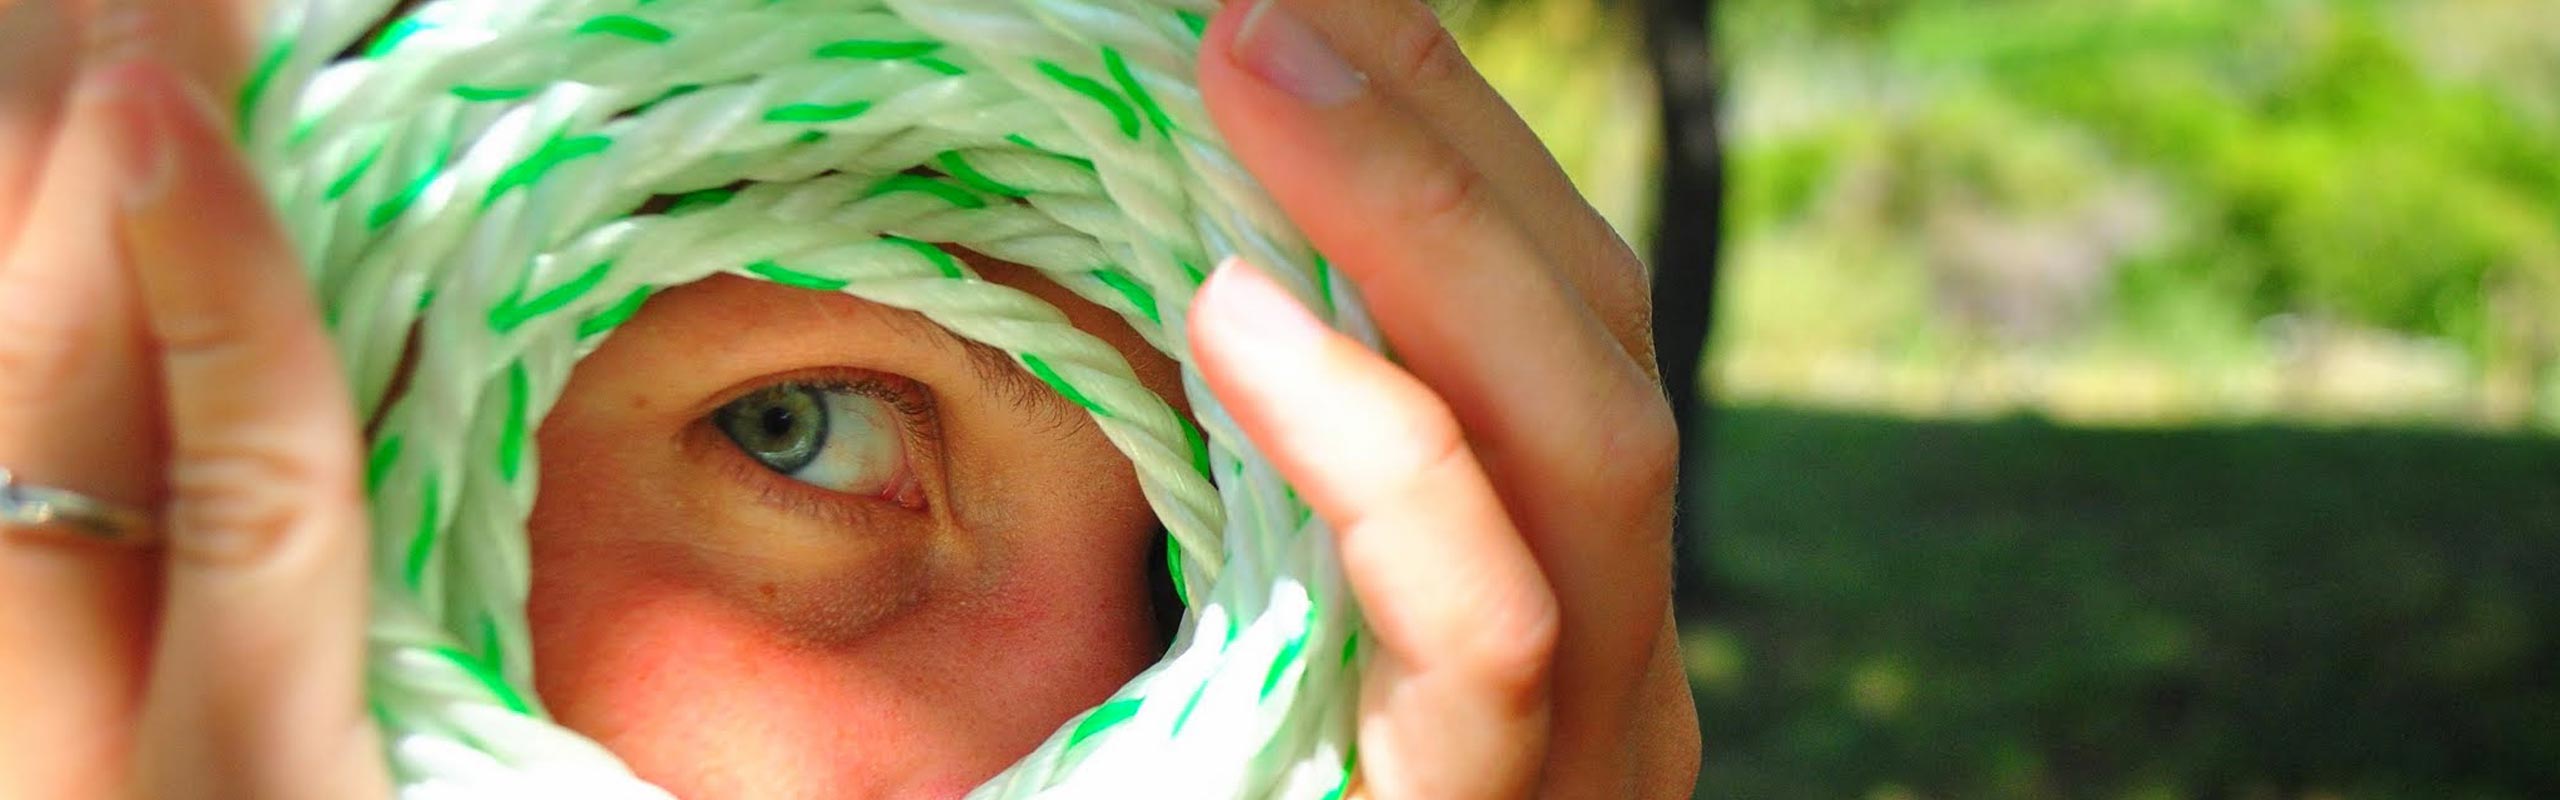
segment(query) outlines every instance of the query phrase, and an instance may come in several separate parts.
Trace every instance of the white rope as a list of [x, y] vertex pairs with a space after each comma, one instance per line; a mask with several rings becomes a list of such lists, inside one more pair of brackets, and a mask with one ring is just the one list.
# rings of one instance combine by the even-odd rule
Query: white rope
[[[602, 748], [548, 721], [534, 692], [524, 608], [529, 572], [525, 527], [539, 470], [532, 436], [575, 365], [654, 291], [721, 272], [843, 293], [918, 312], [958, 335], [999, 348], [1084, 409], [1135, 465], [1145, 497], [1165, 526], [1188, 612], [1170, 654], [978, 792], [979, 796], [1327, 797], [1341, 793], [1351, 768], [1359, 622], [1323, 528], [1202, 387], [1182, 337], [1191, 297], [1209, 265], [1237, 253], [1266, 266], [1339, 326], [1374, 345], [1376, 336], [1348, 285], [1331, 275], [1215, 136], [1190, 75], [1213, 0], [433, 0], [385, 27], [388, 0], [287, 0], [271, 19], [270, 44], [243, 97], [244, 137], [309, 265], [364, 415], [381, 414], [368, 475], [376, 555], [370, 693], [404, 797], [662, 797]], [[1180, 364], [1196, 427], [1141, 384], [1119, 354], [1031, 295], [977, 278], [943, 244], [1027, 265], [1122, 318]], [[671, 211], [640, 214], [652, 197], [682, 196]], [[405, 392], [390, 392], [410, 355]]]

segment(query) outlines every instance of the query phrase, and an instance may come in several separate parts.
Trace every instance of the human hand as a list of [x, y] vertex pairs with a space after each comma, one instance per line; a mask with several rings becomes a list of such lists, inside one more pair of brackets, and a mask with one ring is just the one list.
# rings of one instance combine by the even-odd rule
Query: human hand
[[0, 461], [25, 481], [72, 489], [129, 507], [158, 509], [158, 548], [121, 546], [31, 531], [0, 537], [0, 703], [0, 797], [386, 797], [380, 742], [362, 699], [365, 557], [356, 429], [343, 381], [290, 248], [228, 136], [229, 125], [200, 99], [205, 87], [228, 87], [242, 37], [228, 24], [239, 4], [111, 2], [93, 19], [56, 0], [22, 0], [0, 11]]
[[[1386, 82], [1324, 107], [1211, 86], [1239, 152], [1378, 305], [1414, 376], [1330, 344], [1313, 360], [1219, 351], [1216, 319], [1203, 319], [1204, 356], [1240, 413], [1342, 527], [1353, 572], [1385, 645], [1366, 729], [1365, 774], [1374, 795], [1524, 791], [1541, 778], [1552, 794], [1684, 791], [1697, 745], [1667, 623], [1669, 423], [1648, 375], [1641, 272], [1516, 122], [1411, 5], [1309, 4], [1324, 31], [1387, 31], [1334, 38]], [[342, 386], [282, 240], [219, 130], [169, 70], [143, 65], [93, 70], [80, 95], [112, 98], [66, 104], [72, 32], [27, 33], [49, 0], [19, 0], [0, 41], [57, 45], [9, 49], [0, 107], [46, 111], [2, 116], [0, 158], [0, 415], [0, 459], [29, 478], [148, 508], [175, 477], [165, 585], [156, 553], [0, 540], [0, 645], [24, 655], [0, 664], [0, 706], [30, 710], [0, 732], [0, 795], [79, 797], [128, 792], [331, 797], [382, 792], [378, 752], [358, 694], [363, 546], [354, 486], [354, 424], [330, 390]], [[181, 136], [161, 199], [119, 212], [121, 113], [138, 110]], [[1419, 424], [1326, 434], [1321, 409], [1372, 402]], [[1331, 397], [1294, 397], [1310, 377], [1345, 376]], [[1363, 226], [1368, 216], [1415, 224], [1400, 241]], [[1410, 489], [1362, 495], [1358, 490], [1416, 470]], [[1422, 270], [1447, 255], [1478, 268], [1440, 276]], [[179, 459], [164, 462], [159, 445], [129, 432], [166, 431]], [[1385, 110], [1406, 105], [1432, 115], [1438, 131]], [[1212, 286], [1203, 317], [1220, 318], [1225, 290]], [[1250, 80], [1213, 54], [1207, 71]], [[1213, 282], [1249, 292], [1249, 274]], [[269, 535], [215, 536], [224, 525]], [[1229, 18], [1211, 45], [1234, 38]], [[1239, 129], [1236, 115], [1271, 117]]]
[[1698, 730], [1669, 612], [1670, 516], [1678, 441], [1651, 352], [1646, 274], [1630, 250], [1582, 199], [1529, 130], [1476, 73], [1426, 8], [1413, 0], [1238, 0], [1209, 28], [1199, 75], [1211, 112], [1239, 159], [1369, 302], [1402, 368], [1325, 329], [1267, 276], [1231, 265], [1212, 276], [1194, 304], [1191, 338], [1206, 379], [1244, 428], [1336, 530], [1347, 575], [1377, 635], [1377, 657], [1364, 681], [1359, 727], [1360, 783], [1373, 798], [1688, 796], [1698, 767]]

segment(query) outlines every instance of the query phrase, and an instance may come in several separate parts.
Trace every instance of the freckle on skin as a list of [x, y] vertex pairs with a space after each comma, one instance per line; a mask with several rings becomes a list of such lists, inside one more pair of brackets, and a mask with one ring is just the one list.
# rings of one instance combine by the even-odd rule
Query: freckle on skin
[[642, 393], [635, 393], [629, 397], [628, 404], [630, 409], [635, 412], [648, 410], [649, 402], [649, 395]]
[[761, 583], [758, 588], [762, 597], [769, 601], [777, 598], [778, 592], [776, 585], [772, 583]]

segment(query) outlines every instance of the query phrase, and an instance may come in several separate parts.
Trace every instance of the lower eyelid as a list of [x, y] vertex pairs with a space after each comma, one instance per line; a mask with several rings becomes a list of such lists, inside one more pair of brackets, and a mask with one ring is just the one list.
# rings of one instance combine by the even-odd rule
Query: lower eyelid
[[735, 486], [741, 487], [754, 496], [760, 505], [807, 519], [838, 530], [869, 530], [905, 522], [889, 515], [908, 513], [869, 497], [847, 494], [804, 483], [772, 471], [740, 451], [728, 447], [725, 451], [709, 454], [718, 472]]

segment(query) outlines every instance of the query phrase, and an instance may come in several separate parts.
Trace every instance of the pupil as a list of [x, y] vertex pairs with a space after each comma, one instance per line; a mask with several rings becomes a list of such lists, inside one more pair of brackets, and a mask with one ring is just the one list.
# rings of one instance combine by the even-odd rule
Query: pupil
[[787, 385], [770, 388], [729, 403], [713, 415], [719, 428], [748, 455], [774, 471], [790, 476], [813, 462], [825, 444], [829, 422], [825, 408], [825, 392], [805, 386]]

